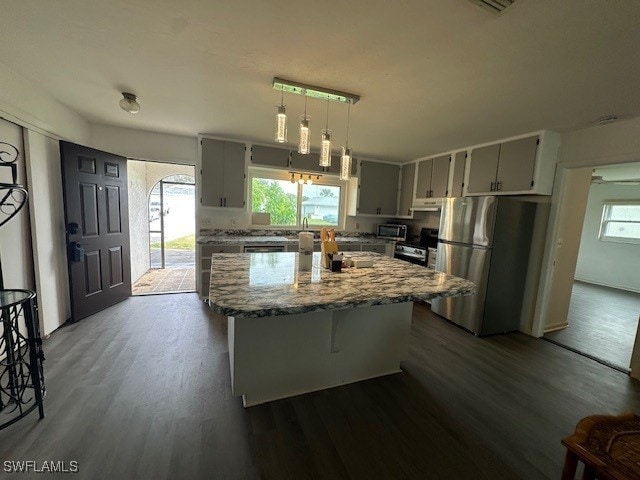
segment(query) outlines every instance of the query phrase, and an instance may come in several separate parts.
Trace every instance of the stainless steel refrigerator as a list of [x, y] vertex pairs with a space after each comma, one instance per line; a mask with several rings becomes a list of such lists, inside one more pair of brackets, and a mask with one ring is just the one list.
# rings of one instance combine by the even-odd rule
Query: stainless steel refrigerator
[[511, 331], [519, 329], [524, 290], [537, 204], [505, 197], [486, 196], [480, 197], [448, 198], [444, 201], [441, 215], [436, 270], [467, 279], [475, 283], [477, 287], [477, 294], [464, 297], [437, 298], [432, 301], [431, 310], [478, 335], [486, 335]]

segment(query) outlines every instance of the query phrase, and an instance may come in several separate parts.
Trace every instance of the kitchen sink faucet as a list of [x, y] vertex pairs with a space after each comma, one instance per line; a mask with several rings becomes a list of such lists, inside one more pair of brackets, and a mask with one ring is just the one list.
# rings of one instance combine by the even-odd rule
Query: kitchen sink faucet
[[303, 230], [307, 230], [309, 228], [308, 219], [307, 217], [304, 217], [302, 221], [302, 226]]

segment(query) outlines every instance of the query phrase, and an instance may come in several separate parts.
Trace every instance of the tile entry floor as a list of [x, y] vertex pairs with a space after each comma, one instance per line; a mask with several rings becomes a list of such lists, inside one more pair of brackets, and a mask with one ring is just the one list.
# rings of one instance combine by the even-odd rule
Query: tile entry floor
[[195, 267], [188, 268], [179, 268], [149, 269], [134, 285], [132, 291], [133, 295], [140, 295], [179, 292], [190, 292], [195, 291]]

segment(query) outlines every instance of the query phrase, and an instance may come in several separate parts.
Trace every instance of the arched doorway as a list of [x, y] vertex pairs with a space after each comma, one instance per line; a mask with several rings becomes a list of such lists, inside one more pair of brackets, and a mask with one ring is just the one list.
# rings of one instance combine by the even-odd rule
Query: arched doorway
[[195, 264], [195, 178], [189, 175], [178, 174], [166, 177], [155, 184], [150, 193], [148, 202], [149, 220], [149, 239], [150, 269], [185, 268], [194, 268]]

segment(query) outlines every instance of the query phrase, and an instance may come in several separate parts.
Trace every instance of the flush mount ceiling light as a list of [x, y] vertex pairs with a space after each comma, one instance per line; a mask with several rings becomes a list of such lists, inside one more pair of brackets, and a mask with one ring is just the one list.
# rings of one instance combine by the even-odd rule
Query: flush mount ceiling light
[[125, 111], [130, 113], [135, 114], [139, 112], [141, 108], [140, 104], [137, 101], [137, 96], [131, 93], [122, 92], [123, 98], [119, 102], [119, 106]]

